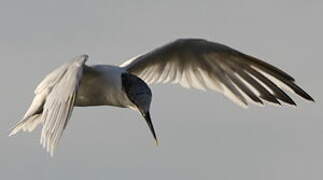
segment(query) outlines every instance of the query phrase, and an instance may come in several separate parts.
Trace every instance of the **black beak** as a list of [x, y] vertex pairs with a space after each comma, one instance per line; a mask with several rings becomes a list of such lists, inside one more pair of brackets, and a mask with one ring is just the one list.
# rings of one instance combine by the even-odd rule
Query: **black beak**
[[155, 132], [151, 119], [150, 112], [142, 112], [143, 117], [145, 118], [146, 122], [149, 127], [152, 134], [155, 140], [156, 145], [157, 145], [159, 144], [158, 139]]

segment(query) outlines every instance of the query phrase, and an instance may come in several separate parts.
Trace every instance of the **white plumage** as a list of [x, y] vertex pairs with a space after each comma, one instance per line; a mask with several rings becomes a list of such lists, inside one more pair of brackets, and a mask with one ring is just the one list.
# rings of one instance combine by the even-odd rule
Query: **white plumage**
[[15, 134], [21, 130], [26, 131], [33, 131], [37, 125], [42, 124], [41, 142], [52, 155], [67, 124], [74, 106], [85, 106], [108, 105], [129, 108], [139, 111], [145, 118], [157, 143], [157, 138], [151, 122], [149, 112], [151, 97], [150, 89], [144, 82], [149, 84], [156, 83], [178, 83], [184, 87], [204, 90], [209, 89], [222, 93], [237, 104], [247, 108], [249, 102], [262, 105], [264, 101], [276, 104], [282, 102], [293, 105], [297, 105], [282, 89], [291, 91], [308, 100], [315, 101], [305, 91], [295, 84], [294, 78], [276, 67], [224, 45], [200, 39], [180, 39], [142, 55], [137, 56], [118, 66], [104, 65], [86, 66], [87, 55], [79, 56], [50, 73], [37, 87], [35, 91], [35, 97], [30, 107], [21, 121], [16, 124], [10, 135]]

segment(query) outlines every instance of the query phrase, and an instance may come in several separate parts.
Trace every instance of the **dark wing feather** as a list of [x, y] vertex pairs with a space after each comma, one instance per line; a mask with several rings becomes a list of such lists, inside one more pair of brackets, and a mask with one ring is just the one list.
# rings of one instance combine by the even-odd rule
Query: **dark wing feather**
[[292, 105], [296, 104], [283, 90], [284, 87], [290, 87], [285, 90], [291, 90], [305, 99], [313, 101], [313, 98], [295, 84], [295, 79], [283, 71], [263, 61], [248, 55], [244, 54], [225, 45], [200, 39], [180, 39], [152, 51], [148, 53], [129, 60], [120, 66], [129, 72], [138, 76], [148, 83], [165, 83], [169, 82], [174, 83], [178, 83], [185, 87], [203, 89], [210, 89], [218, 91], [224, 94], [232, 100], [241, 105], [247, 105], [247, 101], [252, 101], [256, 103], [263, 104], [262, 100], [268, 101], [276, 104], [280, 104], [279, 100]]

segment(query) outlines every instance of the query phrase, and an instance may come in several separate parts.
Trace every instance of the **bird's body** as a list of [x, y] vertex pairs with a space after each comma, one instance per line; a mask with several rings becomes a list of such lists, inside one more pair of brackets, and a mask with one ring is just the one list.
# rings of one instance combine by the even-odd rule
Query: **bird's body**
[[94, 66], [84, 66], [83, 76], [80, 82], [80, 86], [78, 91], [76, 100], [75, 105], [78, 106], [89, 106], [108, 105], [120, 107], [134, 107], [133, 103], [129, 100], [126, 93], [122, 89], [122, 81], [121, 76], [123, 73], [127, 73], [125, 70], [117, 66], [103, 65], [98, 65]]
[[88, 55], [77, 56], [71, 61], [54, 70], [39, 84], [35, 91], [35, 97], [30, 107], [21, 121], [17, 123], [10, 135], [16, 134], [19, 130], [32, 131], [38, 124], [43, 124], [41, 142], [52, 154], [67, 124], [74, 106], [93, 106], [106, 105], [133, 109], [140, 112], [145, 119], [157, 143], [157, 138], [151, 120], [149, 111], [152, 98], [152, 94], [148, 84], [155, 83], [178, 83], [184, 87], [202, 89], [211, 89], [222, 93], [239, 105], [246, 107], [249, 102], [263, 105], [264, 101], [280, 105], [282, 102], [292, 105], [297, 105], [282, 89], [293, 92], [307, 100], [314, 101], [306, 92], [296, 85], [294, 78], [281, 70], [263, 61], [247, 55], [224, 45], [200, 39], [180, 39], [140, 56], [135, 57], [127, 61], [120, 66], [105, 65], [85, 66]]

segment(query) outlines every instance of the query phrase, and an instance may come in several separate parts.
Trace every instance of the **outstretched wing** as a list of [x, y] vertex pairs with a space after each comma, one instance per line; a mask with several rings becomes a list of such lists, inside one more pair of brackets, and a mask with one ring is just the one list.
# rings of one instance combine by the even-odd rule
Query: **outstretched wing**
[[[54, 149], [62, 135], [63, 131], [65, 128], [71, 115], [76, 95], [83, 72], [84, 65], [89, 56], [83, 55], [75, 57], [72, 61], [65, 64], [55, 70], [45, 77], [45, 78], [37, 87], [35, 91], [36, 95], [29, 109], [26, 113], [22, 121], [18, 122], [16, 126], [12, 131], [10, 135], [17, 133], [19, 131], [28, 129], [33, 130], [39, 123], [43, 123], [43, 126], [41, 136], [41, 143], [53, 156]], [[40, 120], [35, 120], [35, 118]]]
[[281, 70], [263, 61], [240, 52], [224, 45], [200, 39], [180, 39], [156, 49], [148, 53], [131, 59], [120, 65], [129, 72], [138, 76], [148, 83], [178, 83], [187, 88], [210, 89], [218, 91], [222, 93], [238, 104], [244, 106], [248, 106], [248, 101], [263, 104], [263, 100], [277, 104], [280, 104], [279, 100], [289, 104], [295, 105], [295, 103], [281, 88], [289, 90], [308, 100], [314, 101], [305, 91], [295, 84], [294, 78]]

